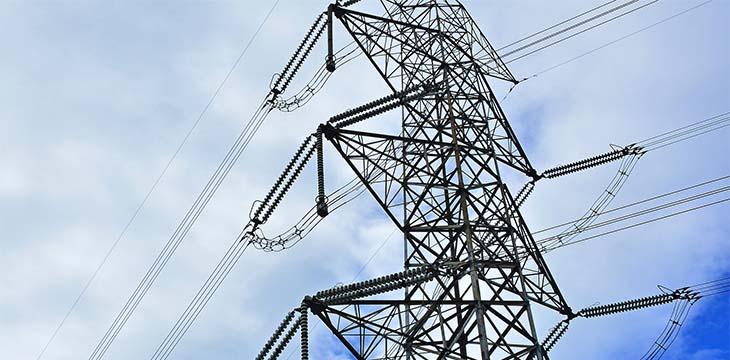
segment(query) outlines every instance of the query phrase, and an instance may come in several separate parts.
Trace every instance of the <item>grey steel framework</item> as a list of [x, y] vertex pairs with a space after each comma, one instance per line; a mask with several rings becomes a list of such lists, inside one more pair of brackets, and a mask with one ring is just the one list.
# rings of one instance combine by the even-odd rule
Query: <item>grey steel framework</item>
[[[301, 335], [301, 358], [308, 359], [308, 312], [317, 316], [355, 359], [544, 359], [574, 318], [600, 316], [678, 301], [696, 302], [698, 294], [685, 288], [646, 298], [573, 311], [565, 300], [518, 209], [537, 182], [642, 153], [642, 148], [631, 145], [605, 154], [538, 173], [531, 164], [490, 88], [489, 80], [517, 82], [461, 3], [447, 0], [381, 0], [385, 16], [374, 15], [347, 8], [358, 1], [333, 4], [313, 28], [328, 29], [327, 70], [334, 71], [337, 66], [333, 46], [333, 26], [339, 21], [394, 94], [332, 117], [304, 142], [284, 173], [253, 215], [249, 239], [282, 199], [273, 195], [282, 185], [286, 192], [311, 156], [316, 152], [319, 179], [316, 211], [322, 218], [330, 212], [324, 191], [323, 142], [327, 139], [402, 233], [404, 244], [404, 271], [363, 282], [335, 287], [304, 298], [302, 306], [289, 313], [256, 359], [276, 359], [298, 331]], [[364, 132], [350, 128], [355, 124], [400, 107], [403, 123], [398, 134]], [[542, 306], [566, 316], [541, 342], [534, 326], [532, 306]], [[507, 172], [524, 175], [527, 185], [514, 195], [502, 180]], [[262, 248], [274, 248], [260, 239], [250, 241]]]
[[326, 305], [314, 298], [308, 299], [309, 305], [357, 359], [377, 357], [392, 358], [526, 359], [531, 356], [543, 359], [530, 308], [532, 301], [566, 314], [571, 313], [525, 224], [510, 193], [499, 175], [503, 167], [509, 167], [533, 178], [536, 174], [490, 88], [488, 77], [516, 81], [462, 5], [439, 1], [384, 2], [387, 17], [372, 15], [334, 6], [332, 10], [391, 89], [396, 92], [420, 85], [440, 84], [440, 91], [422, 97], [404, 106], [401, 134], [377, 134], [327, 127], [323, 132], [403, 233], [405, 244], [405, 269], [429, 268], [438, 274], [431, 280], [417, 283], [377, 300], [358, 299], [335, 305]]

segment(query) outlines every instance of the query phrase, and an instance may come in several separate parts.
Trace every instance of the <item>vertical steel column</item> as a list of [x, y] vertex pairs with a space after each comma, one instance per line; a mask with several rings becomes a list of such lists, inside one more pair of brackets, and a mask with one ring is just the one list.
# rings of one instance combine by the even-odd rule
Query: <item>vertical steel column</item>
[[488, 341], [484, 319], [484, 311], [481, 299], [482, 299], [478, 276], [478, 271], [474, 251], [472, 235], [467, 202], [468, 191], [464, 184], [463, 173], [461, 167], [461, 158], [460, 149], [457, 140], [456, 124], [453, 113], [451, 92], [448, 93], [448, 103], [449, 119], [451, 126], [452, 140], [453, 148], [456, 160], [456, 167], [459, 190], [460, 207], [462, 212], [462, 219], [466, 238], [466, 242], [470, 271], [470, 279], [472, 288], [472, 292], [476, 302], [475, 316], [477, 317], [477, 324], [480, 343], [480, 350], [482, 359], [487, 360], [490, 358], [488, 348]]

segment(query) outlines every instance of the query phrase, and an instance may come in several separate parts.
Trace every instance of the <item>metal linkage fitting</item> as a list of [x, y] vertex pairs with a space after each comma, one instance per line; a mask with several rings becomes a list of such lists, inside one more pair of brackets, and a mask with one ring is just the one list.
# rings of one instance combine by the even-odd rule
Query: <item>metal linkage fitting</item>
[[420, 98], [425, 95], [434, 91], [439, 86], [431, 85], [418, 85], [370, 102], [332, 117], [328, 121], [328, 123], [339, 129], [373, 117], [386, 112], [392, 110], [405, 104]]
[[425, 282], [432, 280], [437, 275], [436, 271], [428, 267], [422, 267], [417, 269], [413, 269], [361, 282], [336, 287], [316, 293], [314, 297], [326, 305], [330, 305], [344, 303], [356, 299], [384, 293]]
[[586, 159], [564, 165], [558, 166], [543, 172], [539, 177], [546, 178], [553, 178], [565, 175], [590, 168], [597, 166], [620, 159], [625, 156], [632, 154], [640, 154], [644, 148], [634, 145], [636, 144], [630, 144], [632, 145], [603, 154]]

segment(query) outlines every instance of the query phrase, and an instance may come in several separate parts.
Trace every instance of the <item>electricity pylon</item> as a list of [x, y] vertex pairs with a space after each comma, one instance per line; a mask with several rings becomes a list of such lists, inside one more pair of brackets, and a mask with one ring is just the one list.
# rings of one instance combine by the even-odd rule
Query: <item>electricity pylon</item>
[[[304, 298], [301, 306], [289, 313], [256, 359], [276, 359], [298, 331], [302, 332], [301, 359], [308, 359], [308, 312], [317, 316], [355, 359], [548, 359], [546, 351], [552, 348], [574, 318], [599, 316], [696, 297], [686, 288], [652, 297], [573, 312], [564, 298], [518, 209], [539, 179], [553, 178], [641, 153], [641, 148], [631, 145], [595, 157], [551, 169], [537, 174], [494, 96], [489, 80], [517, 82], [461, 3], [450, 0], [382, 0], [386, 15], [378, 16], [347, 8], [358, 0], [330, 5], [325, 20], [317, 20], [304, 42], [327, 29], [328, 39], [327, 71], [335, 71], [337, 63], [333, 47], [333, 25], [339, 21], [388, 86], [393, 94], [332, 117], [304, 142], [275, 185], [252, 216], [252, 230], [243, 239], [265, 249], [285, 248], [288, 237], [272, 242], [255, 233], [260, 225], [264, 224], [311, 157], [316, 153], [319, 179], [316, 213], [323, 217], [330, 213], [324, 187], [323, 142], [329, 141], [402, 234], [404, 243], [404, 272], [325, 290]], [[394, 134], [357, 131], [350, 127], [395, 108], [402, 109], [400, 133]], [[532, 306], [543, 306], [567, 317], [540, 343], [537, 336]], [[505, 184], [505, 173], [522, 174], [528, 183], [515, 195]]]
[[359, 177], [386, 213], [402, 232], [405, 245], [404, 270], [426, 269], [433, 275], [404, 288], [404, 292], [375, 300], [355, 299], [327, 305], [315, 298], [307, 299], [310, 307], [356, 357], [425, 358], [424, 354], [463, 359], [542, 358], [530, 304], [538, 303], [567, 314], [570, 310], [534, 242], [500, 173], [505, 166], [532, 177], [536, 174], [496, 100], [488, 82], [489, 77], [513, 81], [513, 77], [464, 8], [447, 2], [420, 0], [389, 3], [388, 19], [333, 6], [331, 10], [356, 41], [391, 89], [399, 91], [421, 85], [438, 84], [440, 90], [420, 97], [404, 106], [401, 134], [367, 133], [325, 126], [324, 134]]

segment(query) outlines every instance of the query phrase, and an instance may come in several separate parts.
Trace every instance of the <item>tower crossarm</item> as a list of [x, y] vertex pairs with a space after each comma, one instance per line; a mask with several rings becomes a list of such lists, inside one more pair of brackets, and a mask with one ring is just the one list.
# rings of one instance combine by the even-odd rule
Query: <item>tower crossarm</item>
[[[258, 229], [260, 225], [266, 223], [293, 185], [315, 153], [317, 158], [318, 192], [317, 203], [318, 213], [322, 218], [328, 214], [324, 192], [324, 182], [322, 136], [324, 131], [329, 138], [333, 129], [341, 129], [374, 117], [408, 104], [427, 95], [432, 95], [440, 89], [440, 83], [428, 83], [412, 87], [378, 99], [331, 117], [326, 123], [321, 125], [316, 132], [306, 137], [267, 194], [262, 200], [254, 203], [250, 216], [250, 228], [252, 233]], [[263, 237], [253, 237], [257, 247], [264, 249], [271, 247]]]
[[[358, 31], [351, 27], [354, 19], [359, 19], [374, 23], [380, 23], [429, 33], [433, 35], [442, 37], [446, 41], [445, 45], [454, 50], [471, 62], [476, 63], [488, 70], [487, 75], [497, 79], [517, 83], [517, 81], [497, 53], [478, 28], [470, 29], [473, 33], [469, 34], [471, 38], [469, 42], [454, 37], [448, 32], [437, 26], [419, 24], [414, 21], [408, 22], [397, 19], [370, 14], [350, 9], [334, 4], [332, 8], [334, 15], [342, 21], [349, 32]], [[460, 5], [447, 5], [453, 12], [460, 12], [461, 20], [467, 22], [466, 26], [473, 24], [470, 14]], [[434, 61], [443, 61], [437, 55], [427, 54]]]

